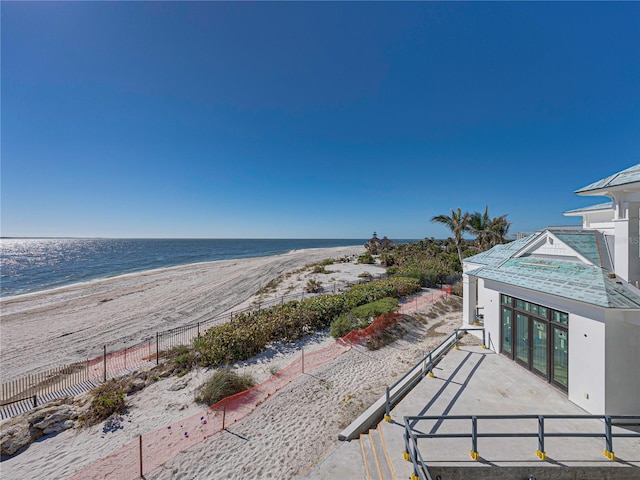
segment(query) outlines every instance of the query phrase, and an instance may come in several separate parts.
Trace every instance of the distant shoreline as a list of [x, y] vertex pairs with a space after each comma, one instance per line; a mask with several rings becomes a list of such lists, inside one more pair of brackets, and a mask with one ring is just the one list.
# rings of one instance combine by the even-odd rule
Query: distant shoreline
[[363, 239], [153, 239], [37, 238], [33, 237], [5, 238], [0, 243], [3, 267], [0, 300], [51, 290], [96, 280], [112, 278], [125, 274], [146, 272], [158, 269], [223, 260], [277, 255], [304, 249], [362, 246], [367, 242]]
[[352, 246], [346, 246], [344, 247], [338, 247], [298, 249], [294, 249], [288, 252], [268, 254], [257, 256], [251, 256], [232, 258], [221, 260], [213, 260], [188, 263], [133, 271], [125, 273], [111, 275], [73, 283], [70, 283], [46, 289], [4, 297], [0, 297], [0, 304], [11, 301], [40, 295], [44, 296], [57, 293], [61, 291], [83, 288], [90, 288], [95, 285], [106, 282], [122, 280], [139, 276], [143, 276], [156, 274], [160, 274], [174, 270], [184, 269], [219, 264], [223, 262], [245, 261], [276, 256], [282, 256], [309, 251], [328, 250], [335, 248], [352, 248]]

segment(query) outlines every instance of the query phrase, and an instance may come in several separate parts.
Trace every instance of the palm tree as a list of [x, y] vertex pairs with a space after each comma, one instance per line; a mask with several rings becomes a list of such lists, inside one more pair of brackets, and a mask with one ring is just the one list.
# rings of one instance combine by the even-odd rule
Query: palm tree
[[463, 241], [462, 236], [464, 232], [469, 231], [469, 224], [471, 217], [468, 212], [462, 213], [459, 207], [457, 211], [451, 210], [451, 216], [441, 215], [434, 216], [430, 221], [434, 223], [440, 223], [447, 226], [453, 234], [453, 238], [459, 257], [461, 267], [462, 269], [462, 247]]
[[491, 248], [492, 233], [489, 228], [492, 221], [489, 216], [488, 210], [488, 206], [486, 206], [484, 214], [476, 212], [470, 216], [469, 225], [469, 232], [476, 235], [476, 245], [479, 251], [485, 251]]
[[506, 220], [507, 214], [492, 218], [489, 216], [488, 207], [487, 205], [483, 214], [476, 212], [470, 216], [469, 227], [469, 232], [476, 235], [476, 246], [480, 252], [488, 250], [498, 244], [503, 244], [511, 223]]
[[502, 216], [494, 218], [489, 221], [487, 229], [490, 234], [490, 248], [496, 245], [505, 243], [505, 238], [512, 223], [512, 222], [506, 220], [507, 214], [502, 215]]

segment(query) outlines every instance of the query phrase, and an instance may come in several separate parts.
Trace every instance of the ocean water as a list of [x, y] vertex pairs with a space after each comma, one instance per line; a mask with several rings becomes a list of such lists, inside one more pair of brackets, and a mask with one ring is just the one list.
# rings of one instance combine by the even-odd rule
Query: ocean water
[[300, 249], [364, 245], [367, 240], [359, 239], [106, 239], [2, 238], [0, 242], [0, 298], [44, 290], [91, 280], [165, 267], [210, 261], [273, 255]]

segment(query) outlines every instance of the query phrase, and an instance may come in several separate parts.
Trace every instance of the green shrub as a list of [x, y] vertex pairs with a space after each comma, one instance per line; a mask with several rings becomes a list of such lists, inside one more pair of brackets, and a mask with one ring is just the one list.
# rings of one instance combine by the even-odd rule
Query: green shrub
[[248, 374], [239, 375], [234, 371], [227, 369], [223, 369], [215, 372], [196, 390], [195, 401], [209, 406], [214, 404], [222, 399], [248, 389], [255, 385], [254, 379]]
[[379, 316], [380, 315], [396, 311], [399, 302], [396, 298], [386, 297], [374, 302], [357, 307], [351, 310], [350, 314], [359, 319], [368, 321]]
[[312, 270], [312, 273], [317, 274], [328, 274], [333, 273], [333, 271], [327, 270], [324, 265], [315, 265]]
[[368, 304], [363, 305], [352, 309], [349, 313], [338, 316], [331, 322], [330, 331], [330, 335], [335, 338], [339, 338], [354, 330], [365, 328], [369, 325], [371, 320], [383, 314], [393, 312], [397, 309], [398, 299], [387, 297]]
[[93, 426], [105, 420], [115, 413], [122, 413], [126, 406], [124, 388], [120, 381], [111, 380], [99, 386], [92, 391], [93, 397], [90, 408], [83, 419], [84, 426]]
[[172, 348], [162, 354], [169, 359], [169, 362], [175, 367], [176, 373], [183, 374], [191, 370], [194, 365], [196, 360], [196, 356], [195, 352], [190, 346], [181, 345]]
[[318, 293], [322, 291], [323, 289], [322, 284], [323, 283], [314, 279], [309, 279], [305, 287], [305, 292], [310, 293]]
[[315, 331], [327, 328], [333, 319], [348, 312], [354, 308], [387, 297], [400, 297], [409, 295], [419, 290], [420, 286], [416, 280], [402, 277], [392, 277], [354, 286], [347, 292], [336, 294], [323, 294], [300, 301], [292, 301], [257, 311], [247, 312], [235, 315], [230, 322], [210, 328], [205, 333], [194, 340], [194, 349], [198, 354], [198, 363], [204, 366], [216, 366], [228, 364], [254, 356], [263, 351], [269, 343], [279, 341], [293, 342]]
[[373, 257], [370, 253], [364, 253], [358, 257], [358, 263], [365, 264], [374, 264], [375, 262], [374, 258]]
[[340, 338], [354, 330], [367, 327], [366, 321], [364, 324], [359, 320], [352, 316], [352, 315], [348, 313], [339, 316], [334, 319], [331, 323], [330, 328], [330, 335], [334, 338]]

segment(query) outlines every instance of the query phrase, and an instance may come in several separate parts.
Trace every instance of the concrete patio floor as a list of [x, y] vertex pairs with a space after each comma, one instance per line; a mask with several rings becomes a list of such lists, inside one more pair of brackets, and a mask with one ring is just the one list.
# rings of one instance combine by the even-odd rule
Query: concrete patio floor
[[[465, 345], [447, 354], [434, 370], [435, 378], [426, 377], [391, 411], [392, 423], [381, 421], [375, 430], [357, 440], [340, 443], [300, 478], [309, 479], [361, 479], [388, 478], [409, 479], [413, 471], [412, 464], [404, 459], [404, 417], [423, 415], [583, 415], [587, 413], [567, 399], [566, 395], [505, 357], [477, 346]], [[439, 476], [443, 480], [458, 478], [569, 479], [640, 479], [640, 438], [613, 438], [616, 461], [611, 461], [604, 456], [605, 438], [546, 438], [545, 443], [546, 461], [536, 458], [537, 438], [478, 438], [479, 460], [470, 459], [471, 438], [450, 439], [419, 439], [418, 447], [434, 480]], [[550, 420], [545, 420], [545, 432], [604, 433], [604, 422], [597, 420]], [[478, 431], [482, 433], [497, 432], [537, 432], [537, 420], [478, 420]], [[470, 420], [434, 421], [420, 421], [415, 427], [423, 432], [470, 433]], [[635, 433], [639, 429], [614, 427], [613, 432]]]

